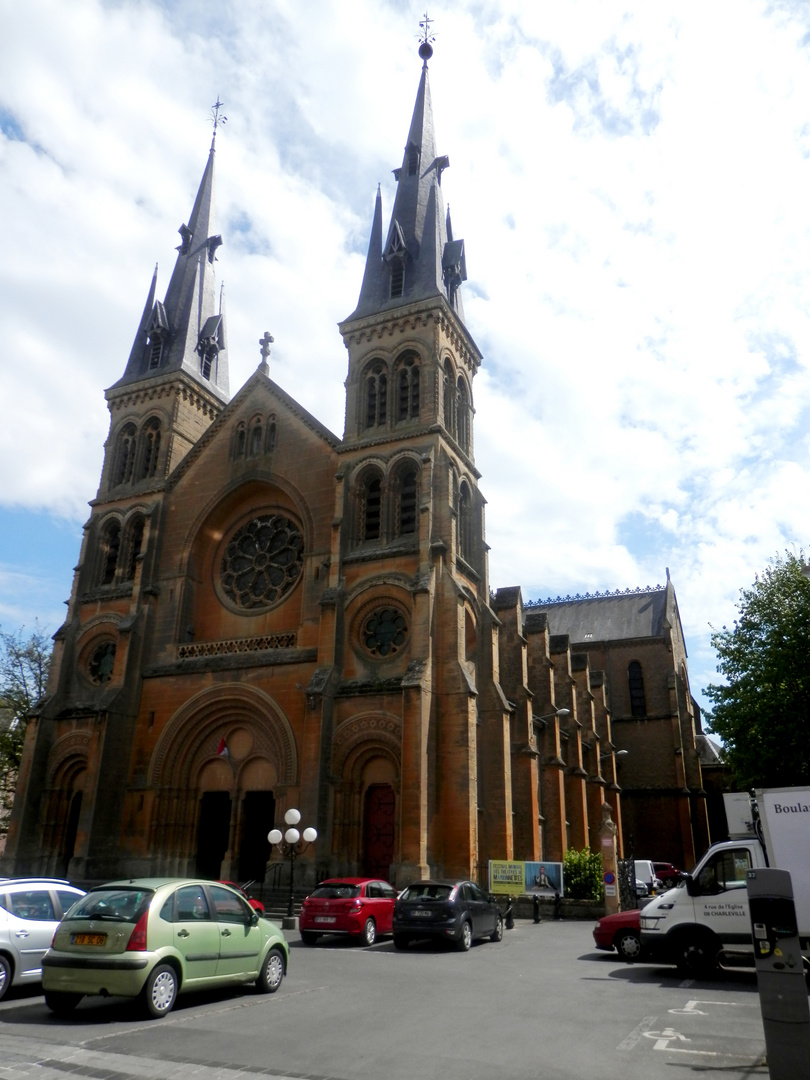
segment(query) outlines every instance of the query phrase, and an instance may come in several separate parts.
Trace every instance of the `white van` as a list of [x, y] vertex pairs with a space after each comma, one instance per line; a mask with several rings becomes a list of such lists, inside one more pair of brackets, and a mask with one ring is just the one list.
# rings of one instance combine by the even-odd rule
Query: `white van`
[[663, 884], [660, 879], [656, 876], [652, 860], [635, 860], [635, 875], [636, 879], [643, 882], [646, 887], [648, 895], [652, 895], [663, 890]]

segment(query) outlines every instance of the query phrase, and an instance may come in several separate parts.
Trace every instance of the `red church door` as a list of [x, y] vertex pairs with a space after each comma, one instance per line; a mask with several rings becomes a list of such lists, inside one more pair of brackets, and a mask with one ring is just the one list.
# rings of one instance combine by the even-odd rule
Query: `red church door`
[[369, 786], [364, 799], [362, 873], [366, 875], [388, 880], [390, 867], [394, 854], [395, 822], [395, 796], [393, 788], [386, 784], [377, 784]]

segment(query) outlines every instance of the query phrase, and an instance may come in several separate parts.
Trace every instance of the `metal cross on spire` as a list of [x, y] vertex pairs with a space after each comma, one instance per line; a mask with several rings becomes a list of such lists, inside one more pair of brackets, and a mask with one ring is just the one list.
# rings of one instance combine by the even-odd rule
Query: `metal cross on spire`
[[259, 370], [265, 375], [269, 375], [269, 367], [268, 360], [270, 353], [270, 347], [274, 340], [273, 336], [266, 330], [264, 336], [259, 341], [262, 359], [259, 366]]
[[225, 105], [217, 98], [215, 103], [211, 108], [213, 125], [212, 148], [213, 149], [218, 128], [223, 126], [227, 122], [227, 118], [224, 114], [220, 115], [220, 111]]
[[418, 52], [425, 65], [433, 54], [432, 42], [435, 42], [435, 35], [430, 33], [430, 28], [433, 21], [429, 17], [426, 11], [424, 17], [419, 23], [422, 33]]

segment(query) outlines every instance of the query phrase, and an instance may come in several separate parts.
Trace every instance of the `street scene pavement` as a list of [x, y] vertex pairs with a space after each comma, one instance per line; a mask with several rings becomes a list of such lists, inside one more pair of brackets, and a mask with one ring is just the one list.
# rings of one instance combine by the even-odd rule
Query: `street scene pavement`
[[727, 1080], [767, 1077], [764, 1035], [754, 974], [724, 974], [704, 983], [682, 978], [672, 968], [622, 963], [614, 953], [600, 953], [593, 948], [592, 922], [517, 922], [500, 943], [477, 942], [468, 953], [455, 952], [436, 944], [416, 944], [401, 953], [388, 938], [366, 949], [340, 939], [322, 939], [315, 948], [302, 945], [296, 932], [289, 932], [291, 959], [287, 978], [276, 995], [264, 996], [249, 988], [213, 994], [183, 996], [164, 1020], [146, 1021], [135, 1004], [117, 999], [86, 998], [71, 1016], [59, 1020], [49, 1013], [38, 990], [11, 991], [0, 1005], [0, 1080], [64, 1080], [65, 1075], [117, 1079], [157, 1077], [167, 1080], [229, 1080], [238, 1076], [331, 1080], [489, 1080], [495, 1076], [517, 1080], [598, 1078], [606, 1080], [694, 1077], [697, 1073], [720, 1074]]

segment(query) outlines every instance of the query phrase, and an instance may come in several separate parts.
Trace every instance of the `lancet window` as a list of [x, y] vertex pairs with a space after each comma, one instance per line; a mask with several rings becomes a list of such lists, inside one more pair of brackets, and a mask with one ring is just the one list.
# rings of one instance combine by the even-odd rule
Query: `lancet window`
[[145, 518], [139, 513], [127, 524], [125, 550], [126, 564], [123, 575], [124, 580], [130, 581], [134, 579], [138, 559], [142, 548], [145, 525]]
[[375, 363], [365, 378], [365, 427], [385, 426], [387, 418], [387, 406], [388, 384], [386, 369], [382, 363]]
[[470, 488], [466, 481], [462, 481], [459, 490], [458, 519], [458, 553], [465, 562], [471, 563], [473, 556], [473, 529], [472, 500]]
[[411, 351], [400, 358], [400, 365], [397, 378], [398, 393], [397, 402], [397, 420], [402, 421], [415, 419], [419, 417], [420, 403], [420, 369], [418, 364], [419, 356]]
[[628, 665], [628, 684], [630, 699], [631, 715], [637, 717], [645, 716], [647, 712], [646, 706], [643, 673], [641, 664], [637, 661], [631, 661]]
[[112, 518], [104, 525], [101, 537], [100, 551], [101, 555], [101, 571], [100, 576], [101, 584], [106, 585], [112, 584], [115, 578], [121, 542], [121, 525], [118, 519]]
[[415, 533], [417, 528], [418, 469], [416, 465], [411, 463], [401, 468], [397, 476], [396, 493], [396, 513], [395, 517], [396, 533], [401, 536]]
[[124, 425], [119, 434], [114, 477], [114, 484], [118, 485], [130, 482], [133, 475], [136, 449], [137, 431], [135, 424], [130, 422]]
[[468, 453], [470, 449], [471, 421], [471, 415], [470, 398], [464, 378], [460, 375], [457, 382], [457, 394], [456, 398], [457, 414], [457, 440], [462, 450]]
[[382, 518], [382, 479], [380, 475], [372, 472], [365, 477], [361, 484], [359, 504], [359, 521], [358, 540], [362, 542], [379, 539], [381, 534]]
[[444, 418], [444, 425], [449, 434], [456, 437], [457, 412], [457, 386], [452, 367], [449, 361], [445, 361], [444, 369], [443, 404]]
[[155, 416], [147, 421], [142, 430], [140, 438], [140, 463], [138, 473], [138, 480], [154, 477], [156, 473], [161, 439], [161, 427], [160, 422]]

